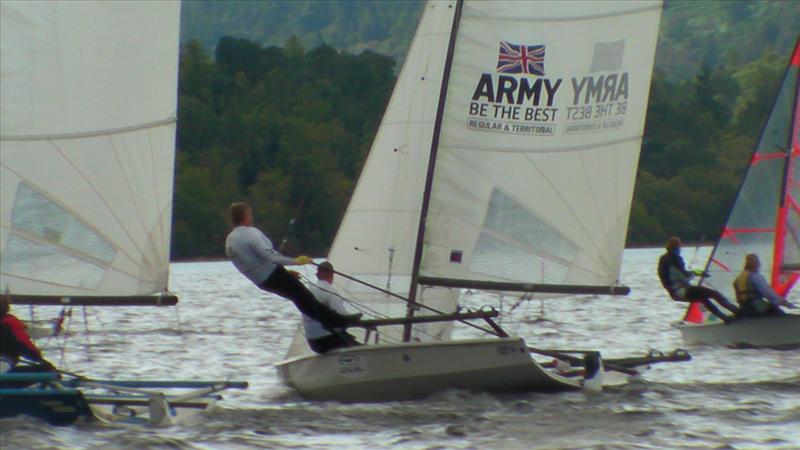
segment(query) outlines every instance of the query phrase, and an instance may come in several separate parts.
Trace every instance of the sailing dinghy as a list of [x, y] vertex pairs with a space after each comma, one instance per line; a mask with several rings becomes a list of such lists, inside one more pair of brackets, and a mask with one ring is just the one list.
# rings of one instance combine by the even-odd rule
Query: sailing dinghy
[[[686, 360], [687, 354], [604, 362], [598, 352], [550, 352], [531, 348], [522, 337], [509, 336], [495, 321], [495, 310], [461, 311], [458, 302], [461, 289], [541, 296], [571, 294], [622, 295], [629, 291], [618, 282], [642, 134], [662, 2], [529, 2], [452, 0], [428, 2], [376, 137], [328, 257], [340, 271], [334, 286], [354, 307], [373, 319], [362, 321], [361, 345], [318, 355], [311, 352], [301, 331], [296, 334], [285, 360], [276, 365], [281, 380], [309, 399], [348, 401], [378, 401], [419, 398], [441, 389], [460, 388], [488, 391], [553, 391], [601, 388], [605, 366], [632, 375], [632, 366], [666, 360]], [[451, 339], [455, 322], [482, 329], [494, 338]], [[531, 352], [557, 358], [559, 367], [534, 359]]]
[[[800, 165], [797, 160], [800, 155], [800, 39], [798, 39], [774, 104], [749, 164], [727, 221], [707, 263], [706, 272], [711, 275], [704, 279], [703, 283], [723, 293], [729, 298], [734, 298], [733, 281], [741, 271], [747, 254], [756, 253], [762, 262], [761, 271], [779, 296], [787, 297], [800, 276]], [[793, 313], [780, 316], [737, 319], [727, 326], [715, 321], [705, 321], [702, 315], [696, 323], [685, 321], [676, 324], [687, 344], [708, 344], [744, 347], [800, 348], [800, 314]]]
[[[180, 4], [176, 2], [4, 2], [0, 2], [0, 223], [0, 285], [13, 304], [75, 306], [175, 305], [178, 298], [167, 290], [174, 168]], [[115, 420], [146, 416], [158, 423], [177, 417], [183, 409], [204, 410], [212, 403], [211, 393], [234, 385], [226, 382], [92, 382], [88, 380], [56, 381], [58, 374], [0, 374], [2, 417], [25, 414], [61, 424], [83, 414]], [[197, 387], [202, 391], [173, 398], [153, 388]], [[8, 388], [18, 382], [38, 384], [28, 388]], [[103, 390], [102, 399], [89, 390]], [[150, 399], [162, 406], [155, 408], [148, 406]]]

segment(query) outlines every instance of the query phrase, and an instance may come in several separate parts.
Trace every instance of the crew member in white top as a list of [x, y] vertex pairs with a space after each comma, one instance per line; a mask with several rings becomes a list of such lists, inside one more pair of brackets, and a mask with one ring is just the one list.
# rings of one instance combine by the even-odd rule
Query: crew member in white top
[[286, 264], [302, 265], [311, 264], [311, 259], [306, 256], [291, 258], [283, 255], [274, 249], [272, 243], [263, 233], [253, 226], [252, 210], [247, 203], [232, 203], [229, 208], [230, 219], [234, 228], [227, 237], [225, 246], [227, 255], [238, 270], [261, 289], [291, 300], [304, 315], [316, 319], [323, 328], [330, 330], [346, 327], [358, 321], [359, 315], [347, 316], [339, 313], [319, 302], [309, 290], [297, 279], [298, 275], [287, 270], [282, 266]]
[[[329, 331], [313, 318], [303, 315], [304, 333], [311, 349], [317, 353], [326, 353], [336, 348], [358, 345], [355, 337], [344, 331], [340, 330], [333, 332]], [[317, 274], [318, 282], [309, 289], [319, 301], [336, 312], [343, 315], [347, 314], [342, 297], [338, 295], [333, 285], [334, 269], [330, 262], [321, 262], [317, 267]]]

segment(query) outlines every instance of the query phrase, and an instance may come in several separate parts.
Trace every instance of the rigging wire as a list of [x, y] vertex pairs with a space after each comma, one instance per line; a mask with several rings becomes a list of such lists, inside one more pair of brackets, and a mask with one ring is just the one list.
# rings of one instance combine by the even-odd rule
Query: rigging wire
[[[346, 298], [337, 292], [321, 287], [313, 282], [311, 279], [301, 274], [299, 278], [315, 286], [322, 291], [335, 296], [341, 299], [346, 303], [363, 313], [378, 318], [391, 318], [391, 316], [376, 310], [368, 306], [351, 299]], [[414, 329], [419, 333], [438, 341], [443, 340], [440, 336], [429, 333], [418, 327]], [[394, 340], [390, 338], [382, 338], [393, 343], [398, 343], [403, 342], [400, 340]]]

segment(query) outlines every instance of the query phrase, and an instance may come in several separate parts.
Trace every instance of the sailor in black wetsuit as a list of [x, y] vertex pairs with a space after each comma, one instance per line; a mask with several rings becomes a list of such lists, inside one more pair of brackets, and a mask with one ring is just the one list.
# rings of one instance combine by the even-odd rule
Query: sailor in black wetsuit
[[712, 299], [736, 315], [739, 310], [725, 298], [722, 294], [715, 290], [706, 287], [691, 285], [690, 281], [695, 275], [686, 270], [684, 260], [680, 255], [681, 243], [679, 237], [671, 237], [665, 245], [666, 253], [660, 257], [658, 265], [658, 274], [663, 286], [669, 293], [673, 300], [683, 302], [700, 302], [713, 314], [728, 324], [734, 318], [724, 315], [711, 300]]

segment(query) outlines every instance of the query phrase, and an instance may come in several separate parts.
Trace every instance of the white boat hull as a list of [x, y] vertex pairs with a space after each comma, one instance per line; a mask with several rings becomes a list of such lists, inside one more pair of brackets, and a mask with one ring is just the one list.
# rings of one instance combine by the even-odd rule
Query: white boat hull
[[289, 359], [276, 365], [279, 375], [284, 382], [308, 399], [353, 402], [387, 401], [423, 398], [435, 392], [451, 388], [498, 392], [531, 391], [557, 391], [581, 389], [581, 377], [566, 377], [542, 367], [531, 356], [523, 339], [519, 338], [450, 341], [430, 343], [409, 343], [386, 345], [369, 345], [335, 350], [325, 355], [305, 355]]
[[107, 423], [119, 423], [155, 426], [165, 426], [177, 424], [184, 424], [193, 420], [218, 408], [217, 398], [202, 398], [189, 401], [169, 401], [164, 405], [159, 404], [151, 405], [139, 398], [133, 400], [122, 397], [108, 397], [87, 395], [85, 397], [95, 418]]
[[760, 347], [782, 349], [800, 348], [800, 314], [788, 314], [787, 315], [756, 318], [746, 318], [737, 320], [727, 325], [721, 322], [694, 324], [682, 322], [675, 325], [681, 332], [684, 342], [688, 345], [706, 344], [711, 345], [723, 345], [731, 347], [750, 348]]

